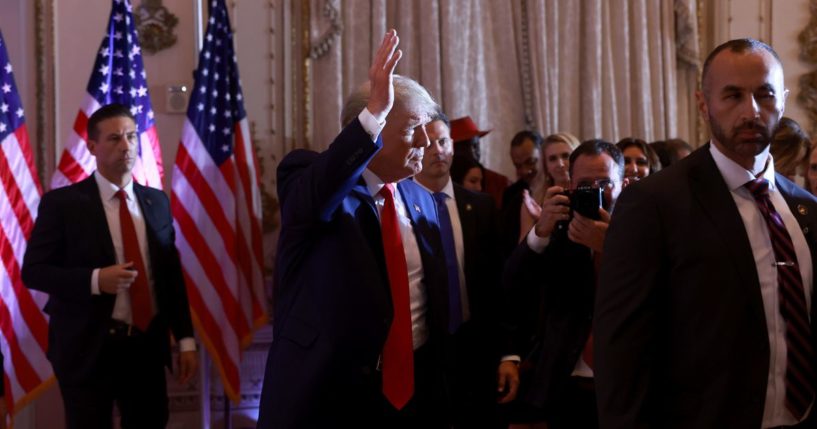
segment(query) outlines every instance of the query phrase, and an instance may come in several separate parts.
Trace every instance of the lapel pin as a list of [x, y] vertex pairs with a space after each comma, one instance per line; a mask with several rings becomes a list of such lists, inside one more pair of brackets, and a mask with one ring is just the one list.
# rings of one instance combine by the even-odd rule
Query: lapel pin
[[421, 213], [421, 211], [420, 207], [416, 204], [414, 204], [414, 208], [416, 212]]
[[803, 229], [803, 233], [806, 234], [810, 233], [809, 232], [809, 227], [804, 227]]
[[808, 209], [804, 205], [800, 204], [797, 205], [797, 210], [799, 214], [804, 216], [808, 214]]
[[468, 202], [465, 206], [466, 211], [471, 211], [472, 209], [472, 205], [469, 203]]

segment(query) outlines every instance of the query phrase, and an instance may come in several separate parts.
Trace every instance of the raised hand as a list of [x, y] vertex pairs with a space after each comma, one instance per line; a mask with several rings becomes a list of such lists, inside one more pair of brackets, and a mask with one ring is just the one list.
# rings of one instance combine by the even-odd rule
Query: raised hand
[[394, 104], [393, 73], [398, 62], [402, 56], [402, 51], [396, 48], [399, 43], [399, 38], [395, 30], [392, 29], [387, 32], [375, 56], [372, 64], [369, 70], [369, 76], [371, 88], [370, 95], [367, 107], [369, 111], [379, 122], [383, 122]]
[[565, 190], [559, 186], [554, 186], [547, 189], [542, 206], [540, 217], [535, 226], [535, 232], [538, 237], [549, 237], [555, 228], [557, 222], [570, 219], [569, 198], [563, 194]]

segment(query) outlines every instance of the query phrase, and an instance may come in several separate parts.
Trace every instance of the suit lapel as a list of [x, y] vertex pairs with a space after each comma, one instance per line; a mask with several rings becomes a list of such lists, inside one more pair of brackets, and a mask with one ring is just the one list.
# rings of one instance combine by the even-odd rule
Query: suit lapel
[[390, 295], [390, 289], [388, 286], [388, 277], [382, 240], [382, 236], [379, 216], [373, 198], [369, 192], [364, 179], [361, 177], [357, 183], [351, 190], [350, 196], [354, 197], [353, 200], [357, 203], [357, 207], [349, 207], [361, 230], [362, 234], [365, 238], [376, 259], [377, 263], [380, 268], [383, 284], [386, 285], [386, 292]]
[[802, 198], [795, 195], [795, 191], [800, 191], [796, 186], [787, 180], [782, 180], [780, 175], [776, 173], [776, 182], [778, 189], [785, 200], [792, 214], [798, 222], [810, 250], [812, 266], [811, 316], [812, 334], [817, 345], [817, 301], [815, 298], [817, 290], [814, 286], [817, 275], [817, 205], [813, 199], [809, 198]]
[[700, 208], [714, 226], [712, 230], [717, 232], [725, 249], [730, 249], [724, 253], [724, 257], [729, 259], [734, 267], [737, 275], [746, 289], [753, 312], [757, 315], [765, 330], [765, 316], [755, 260], [745, 228], [731, 193], [711, 156], [708, 144], [697, 153], [693, 166], [690, 166], [690, 188], [700, 204]]
[[81, 182], [78, 188], [86, 197], [90, 203], [86, 214], [86, 218], [93, 232], [96, 236], [96, 242], [100, 244], [100, 249], [103, 257], [106, 263], [113, 264], [117, 262], [111, 234], [98, 187], [95, 179], [93, 175]]

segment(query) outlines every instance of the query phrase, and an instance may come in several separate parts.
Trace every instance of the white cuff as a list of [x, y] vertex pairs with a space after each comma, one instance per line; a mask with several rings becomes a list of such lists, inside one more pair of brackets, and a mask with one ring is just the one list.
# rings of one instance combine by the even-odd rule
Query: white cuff
[[91, 291], [92, 295], [99, 295], [101, 294], [98, 280], [100, 268], [98, 268], [93, 270], [92, 274], [91, 283]]
[[366, 132], [369, 134], [373, 142], [377, 140], [377, 138], [380, 134], [385, 125], [385, 120], [381, 122], [377, 121], [373, 114], [367, 109], [369, 108], [364, 108], [358, 116], [358, 119]]
[[529, 231], [526, 240], [529, 248], [535, 252], [541, 254], [548, 245], [550, 240], [550, 237], [539, 237], [535, 232], [535, 227]]
[[522, 358], [518, 355], [506, 355], [501, 358], [501, 362], [511, 361], [513, 362], [520, 363]]
[[195, 339], [192, 337], [186, 337], [179, 340], [179, 348], [181, 352], [196, 351], [196, 346]]

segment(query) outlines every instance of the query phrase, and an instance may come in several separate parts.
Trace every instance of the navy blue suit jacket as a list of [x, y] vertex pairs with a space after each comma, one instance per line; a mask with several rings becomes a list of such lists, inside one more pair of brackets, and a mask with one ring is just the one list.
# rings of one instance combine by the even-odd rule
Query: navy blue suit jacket
[[[37, 219], [24, 258], [22, 275], [25, 286], [50, 294], [45, 310], [49, 315], [49, 346], [47, 354], [61, 385], [81, 384], [97, 376], [100, 355], [116, 297], [108, 294], [93, 295], [90, 290], [93, 269], [116, 264], [115, 252], [96, 180], [92, 176], [76, 184], [47, 192], [40, 202]], [[170, 366], [169, 328], [177, 339], [194, 336], [185, 287], [175, 241], [175, 236], [168, 198], [163, 192], [134, 183], [133, 192], [139, 202], [146, 224], [148, 250], [154, 282], [154, 293], [159, 308], [147, 332], [155, 346], [156, 356]]]
[[[361, 174], [382, 144], [379, 137], [375, 143], [356, 119], [344, 129], [327, 150], [321, 153], [297, 150], [287, 155], [278, 168], [278, 189], [282, 210], [282, 224], [277, 261], [274, 326], [274, 340], [269, 353], [260, 408], [258, 428], [294, 428], [346, 423], [365, 426], [363, 419], [376, 419], [382, 412], [380, 375], [376, 367], [393, 317], [393, 310], [383, 250], [378, 213]], [[427, 318], [433, 352], [442, 359], [447, 313], [446, 277], [435, 203], [429, 193], [410, 180], [397, 184], [413, 227], [422, 261], [427, 302]]]

